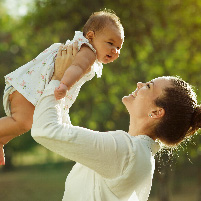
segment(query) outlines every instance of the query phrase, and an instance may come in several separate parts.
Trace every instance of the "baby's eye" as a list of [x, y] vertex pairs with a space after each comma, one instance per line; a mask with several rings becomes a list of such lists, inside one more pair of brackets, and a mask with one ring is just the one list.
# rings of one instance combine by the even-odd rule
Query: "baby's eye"
[[108, 42], [108, 44], [113, 45], [113, 43], [112, 42]]
[[150, 88], [150, 84], [148, 83], [145, 85], [149, 88]]

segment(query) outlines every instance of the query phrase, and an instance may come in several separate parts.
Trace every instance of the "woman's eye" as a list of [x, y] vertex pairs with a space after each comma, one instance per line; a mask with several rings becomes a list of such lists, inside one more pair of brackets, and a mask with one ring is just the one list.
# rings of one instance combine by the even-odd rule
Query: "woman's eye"
[[149, 83], [145, 85], [148, 86], [146, 87], [150, 88], [150, 84]]

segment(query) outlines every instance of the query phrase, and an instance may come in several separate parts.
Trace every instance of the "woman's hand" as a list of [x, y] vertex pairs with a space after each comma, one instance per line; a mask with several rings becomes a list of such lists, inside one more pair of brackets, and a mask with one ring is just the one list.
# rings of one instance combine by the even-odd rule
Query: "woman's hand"
[[68, 45], [61, 45], [58, 52], [55, 63], [55, 67], [54, 72], [52, 79], [53, 80], [58, 80], [60, 81], [63, 76], [66, 69], [71, 65], [74, 58], [78, 51], [78, 43], [76, 42], [72, 43], [74, 44]]

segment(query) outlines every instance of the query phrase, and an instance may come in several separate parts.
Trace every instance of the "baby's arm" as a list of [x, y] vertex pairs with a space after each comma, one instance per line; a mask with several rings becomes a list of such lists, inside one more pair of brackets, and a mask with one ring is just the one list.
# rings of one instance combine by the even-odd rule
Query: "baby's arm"
[[60, 99], [66, 96], [66, 91], [70, 89], [83, 75], [87, 73], [90, 68], [93, 64], [96, 58], [96, 57], [95, 53], [88, 47], [89, 46], [83, 45], [80, 50], [76, 55], [74, 61], [73, 61], [71, 66], [66, 70], [62, 79], [59, 87], [55, 89], [55, 95], [56, 99]]

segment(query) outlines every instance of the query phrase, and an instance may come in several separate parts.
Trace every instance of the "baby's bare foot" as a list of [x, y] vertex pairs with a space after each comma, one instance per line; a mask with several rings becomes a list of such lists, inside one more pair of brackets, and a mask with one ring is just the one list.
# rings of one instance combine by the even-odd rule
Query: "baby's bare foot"
[[4, 146], [0, 144], [0, 165], [5, 165], [4, 151], [3, 147]]

